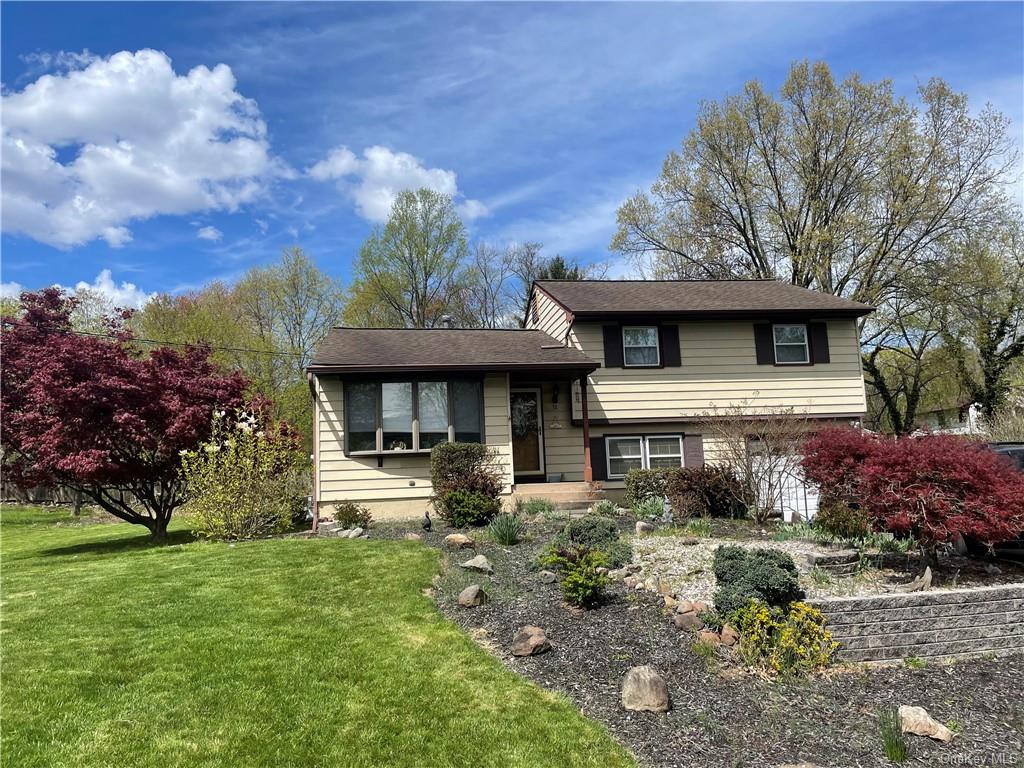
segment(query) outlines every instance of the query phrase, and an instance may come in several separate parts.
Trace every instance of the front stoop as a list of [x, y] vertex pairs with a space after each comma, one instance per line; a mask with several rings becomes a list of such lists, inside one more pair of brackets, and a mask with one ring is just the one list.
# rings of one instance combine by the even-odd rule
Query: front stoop
[[577, 511], [588, 509], [595, 501], [606, 498], [605, 493], [598, 484], [582, 482], [560, 482], [558, 483], [518, 483], [513, 486], [513, 502], [520, 499], [527, 500], [540, 498], [550, 501], [558, 510]]

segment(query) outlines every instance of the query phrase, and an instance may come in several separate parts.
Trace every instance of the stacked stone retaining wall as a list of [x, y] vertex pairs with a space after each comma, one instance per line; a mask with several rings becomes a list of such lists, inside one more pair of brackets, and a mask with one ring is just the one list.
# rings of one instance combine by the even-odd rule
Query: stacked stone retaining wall
[[976, 655], [1024, 651], [1024, 583], [1000, 586], [846, 598], [828, 598], [812, 602], [826, 614], [829, 629], [840, 644], [839, 658], [848, 661], [890, 661], [910, 657], [927, 658]]

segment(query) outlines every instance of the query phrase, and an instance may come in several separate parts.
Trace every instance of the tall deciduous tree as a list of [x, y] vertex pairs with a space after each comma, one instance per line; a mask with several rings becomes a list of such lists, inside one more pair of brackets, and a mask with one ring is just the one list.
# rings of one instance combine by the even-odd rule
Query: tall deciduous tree
[[21, 485], [60, 484], [79, 490], [110, 513], [126, 521], [146, 526], [155, 540], [164, 538], [173, 510], [185, 501], [179, 472], [182, 451], [193, 449], [209, 436], [213, 412], [219, 408], [234, 409], [241, 406], [247, 383], [240, 373], [223, 374], [210, 362], [207, 350], [193, 347], [181, 352], [162, 347], [142, 356], [131, 344], [131, 334], [113, 320], [108, 326], [115, 340], [75, 334], [71, 321], [77, 302], [52, 287], [37, 294], [22, 293], [23, 314], [16, 319], [4, 319], [2, 339], [4, 353], [0, 366], [0, 440], [8, 474]]
[[1010, 374], [1024, 357], [1024, 227], [1019, 215], [995, 230], [970, 236], [954, 249], [945, 300], [942, 327], [944, 342], [953, 355], [962, 386], [968, 399], [979, 404], [984, 415], [989, 418], [1003, 405], [1010, 387]]
[[678, 152], [670, 153], [650, 194], [639, 193], [621, 206], [612, 247], [634, 259], [643, 273], [672, 278], [746, 277], [779, 279], [880, 306], [892, 301], [906, 301], [908, 281], [922, 280], [921, 271], [941, 262], [951, 239], [985, 228], [1006, 207], [1003, 188], [1017, 160], [1005, 117], [988, 106], [972, 117], [965, 95], [953, 92], [945, 82], [935, 78], [920, 87], [916, 105], [894, 96], [891, 82], [865, 83], [856, 74], [837, 84], [826, 64], [795, 63], [776, 99], [755, 81], [748, 84], [742, 94], [702, 105], [695, 127]]
[[363, 244], [356, 264], [354, 277], [356, 285], [382, 301], [406, 327], [427, 328], [438, 326], [445, 316], [452, 314], [459, 294], [460, 271], [468, 252], [464, 228], [450, 196], [427, 189], [399, 192], [386, 223], [375, 231]]

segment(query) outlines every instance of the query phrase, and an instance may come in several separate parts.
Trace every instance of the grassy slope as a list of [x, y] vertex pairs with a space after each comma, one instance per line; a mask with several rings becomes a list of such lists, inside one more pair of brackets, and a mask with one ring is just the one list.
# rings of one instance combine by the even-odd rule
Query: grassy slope
[[603, 731], [567, 704], [514, 676], [439, 615], [423, 592], [437, 568], [436, 553], [416, 543], [331, 540], [274, 540], [234, 545], [190, 541], [180, 529], [169, 546], [149, 546], [141, 529], [128, 525], [77, 525], [62, 513], [7, 509], [2, 512], [3, 765], [16, 766], [474, 766], [628, 766], [633, 762]]

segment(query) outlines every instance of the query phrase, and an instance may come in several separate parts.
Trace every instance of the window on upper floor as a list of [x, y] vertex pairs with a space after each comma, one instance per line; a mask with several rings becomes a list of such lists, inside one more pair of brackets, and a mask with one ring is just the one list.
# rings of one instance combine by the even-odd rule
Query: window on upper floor
[[655, 367], [660, 365], [658, 335], [658, 326], [624, 326], [622, 330], [623, 350], [623, 363], [625, 367]]
[[806, 364], [810, 362], [809, 348], [807, 334], [807, 326], [803, 324], [775, 324], [773, 328], [775, 355], [775, 363], [780, 364]]
[[347, 382], [344, 389], [344, 427], [347, 452], [353, 454], [427, 452], [437, 444], [448, 441], [483, 442], [483, 404], [482, 383], [477, 380], [426, 381]]

